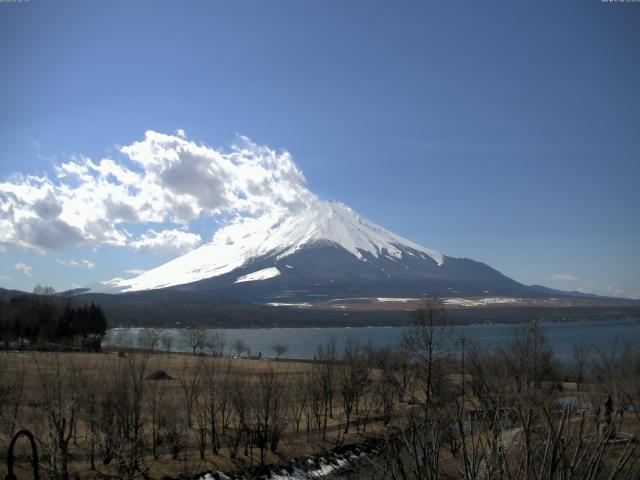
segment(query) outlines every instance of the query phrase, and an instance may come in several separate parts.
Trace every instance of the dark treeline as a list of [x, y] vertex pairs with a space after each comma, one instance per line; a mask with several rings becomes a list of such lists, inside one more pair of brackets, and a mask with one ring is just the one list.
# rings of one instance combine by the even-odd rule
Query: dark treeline
[[58, 349], [98, 351], [107, 328], [106, 318], [101, 308], [94, 303], [77, 306], [73, 306], [69, 299], [56, 296], [53, 288], [37, 286], [32, 295], [15, 296], [6, 302], [0, 301], [0, 342], [7, 348], [26, 348], [47, 349], [51, 347]]

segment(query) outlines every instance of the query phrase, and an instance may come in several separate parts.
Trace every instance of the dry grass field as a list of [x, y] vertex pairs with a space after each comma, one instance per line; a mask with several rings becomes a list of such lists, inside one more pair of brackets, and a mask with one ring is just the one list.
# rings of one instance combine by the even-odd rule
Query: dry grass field
[[[373, 390], [359, 400], [359, 416], [352, 414], [350, 432], [345, 434], [345, 417], [335, 392], [325, 423], [323, 404], [312, 405], [306, 398], [311, 382], [321, 381], [319, 367], [308, 362], [221, 358], [176, 354], [129, 352], [122, 357], [116, 353], [72, 353], [4, 352], [0, 354], [0, 380], [5, 386], [5, 402], [2, 407], [0, 442], [0, 457], [5, 458], [11, 432], [25, 427], [33, 432], [38, 440], [40, 459], [45, 475], [54, 463], [60, 469], [60, 445], [56, 443], [59, 434], [68, 436], [68, 476], [84, 478], [123, 476], [123, 464], [129, 461], [129, 451], [115, 452], [107, 465], [104, 460], [112, 442], [112, 450], [136, 448], [136, 468], [152, 478], [188, 476], [207, 470], [237, 471], [252, 470], [261, 464], [276, 464], [291, 459], [326, 451], [340, 445], [359, 442], [368, 434], [383, 429], [381, 420], [363, 421], [362, 416], [380, 417]], [[265, 416], [277, 417], [279, 436], [276, 453], [264, 445], [264, 459], [260, 459], [259, 438], [248, 441], [238, 433], [240, 426], [259, 428]], [[30, 468], [26, 463], [26, 439], [17, 443], [18, 461], [17, 478], [31, 478]], [[215, 454], [211, 444], [211, 414], [216, 416], [218, 449]], [[3, 461], [0, 473], [3, 478], [7, 472]], [[378, 375], [372, 371], [368, 373], [372, 379]], [[260, 402], [274, 402], [269, 407]]]
[[[253, 478], [262, 470], [293, 461], [308, 467], [307, 457], [327, 456], [331, 451], [374, 438], [383, 439], [376, 463], [381, 478], [444, 479], [529, 478], [542, 470], [546, 479], [632, 479], [640, 472], [636, 434], [640, 424], [640, 354], [634, 345], [589, 358], [585, 349], [577, 352], [572, 362], [558, 363], [546, 342], [543, 331], [536, 323], [523, 327], [506, 348], [487, 351], [469, 348], [463, 364], [457, 356], [438, 354], [451, 340], [444, 330], [433, 328], [437, 310], [423, 312], [402, 349], [378, 350], [349, 341], [340, 353], [331, 344], [319, 349], [313, 362], [164, 353], [138, 350], [91, 353], [0, 352], [0, 454], [4, 457], [11, 435], [25, 427], [37, 437], [42, 477], [64, 480], [91, 478], [193, 478], [202, 472], [219, 470]], [[23, 439], [18, 443], [18, 479], [31, 478]], [[3, 465], [0, 475], [8, 474]]]

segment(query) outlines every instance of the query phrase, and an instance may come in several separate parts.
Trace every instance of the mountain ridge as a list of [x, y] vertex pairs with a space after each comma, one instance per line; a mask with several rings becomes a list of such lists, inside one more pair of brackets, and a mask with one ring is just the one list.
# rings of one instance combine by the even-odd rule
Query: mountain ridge
[[[381, 297], [427, 297], [512, 296], [538, 298], [551, 295], [568, 295], [564, 292], [539, 286], [528, 286], [511, 279], [489, 265], [471, 259], [450, 257], [400, 236], [370, 221], [340, 202], [320, 200], [314, 197], [299, 208], [255, 217], [241, 218], [218, 230], [211, 242], [131, 279], [116, 279], [89, 287], [91, 293], [128, 293], [170, 289], [185, 292], [201, 292], [218, 297], [259, 304], [301, 302], [315, 303], [330, 299], [350, 297], [376, 298]], [[582, 297], [580, 293], [574, 291], [573, 296]]]
[[[61, 293], [72, 302], [96, 302], [102, 306], [114, 325], [163, 326], [207, 325], [212, 326], [332, 326], [403, 325], [408, 321], [408, 312], [417, 309], [425, 298], [441, 297], [446, 308], [461, 322], [523, 321], [536, 318], [564, 319], [606, 315], [639, 315], [640, 302], [587, 295], [521, 284], [488, 265], [471, 259], [450, 257], [415, 243], [373, 223], [339, 202], [326, 202], [315, 198], [304, 206], [290, 211], [239, 219], [218, 231], [211, 242], [131, 279], [117, 279], [94, 286]], [[15, 292], [0, 292], [0, 298], [15, 296]]]
[[401, 259], [404, 253], [430, 258], [441, 266], [444, 256], [393, 233], [364, 218], [342, 203], [313, 199], [309, 204], [291, 214], [280, 212], [259, 217], [242, 219], [219, 230], [210, 243], [201, 246], [184, 255], [131, 279], [115, 279], [104, 283], [102, 287], [94, 285], [93, 290], [109, 293], [128, 292], [170, 287], [221, 276], [266, 258], [276, 261], [290, 256], [303, 249], [326, 244], [339, 246], [358, 259], [366, 262], [369, 257], [377, 258], [382, 257]]

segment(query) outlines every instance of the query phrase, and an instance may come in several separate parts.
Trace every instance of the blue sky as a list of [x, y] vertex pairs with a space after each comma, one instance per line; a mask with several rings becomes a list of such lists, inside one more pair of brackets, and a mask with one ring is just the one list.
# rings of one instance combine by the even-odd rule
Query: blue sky
[[[181, 128], [189, 141], [228, 151], [241, 134], [278, 152], [289, 151], [311, 191], [323, 198], [340, 200], [382, 226], [444, 254], [481, 260], [523, 283], [640, 297], [640, 4], [587, 1], [486, 2], [266, 1], [125, 1], [89, 2], [32, 0], [20, 3], [0, 3], [0, 182], [16, 186], [46, 176], [55, 186], [62, 163], [109, 159], [138, 173], [141, 167], [120, 151], [120, 147], [145, 142], [147, 130], [175, 136]], [[0, 196], [3, 235], [0, 231], [0, 287], [30, 290], [37, 282], [63, 289], [151, 268], [177, 254], [145, 247], [145, 239], [168, 239], [188, 248], [195, 235], [207, 242], [219, 224], [206, 212], [178, 225], [165, 215], [157, 222], [137, 221], [120, 225], [131, 235], [117, 245], [101, 233], [77, 241], [71, 249], [39, 237], [33, 225], [22, 227], [8, 210], [9, 200]]]

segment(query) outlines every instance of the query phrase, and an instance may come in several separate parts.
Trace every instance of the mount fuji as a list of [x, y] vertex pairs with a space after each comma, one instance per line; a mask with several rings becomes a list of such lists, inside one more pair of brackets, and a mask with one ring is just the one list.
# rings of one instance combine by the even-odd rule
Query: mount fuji
[[92, 292], [113, 293], [128, 293], [162, 289], [206, 293], [224, 298], [261, 303], [313, 302], [339, 298], [370, 297], [480, 296], [495, 295], [533, 295], [536, 291], [511, 279], [485, 264], [472, 260], [448, 257], [397, 235], [364, 218], [344, 204], [315, 198], [293, 213], [265, 215], [258, 218], [245, 218], [219, 230], [211, 242], [169, 262], [131, 279], [115, 279], [93, 287]]

